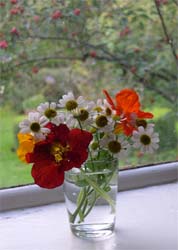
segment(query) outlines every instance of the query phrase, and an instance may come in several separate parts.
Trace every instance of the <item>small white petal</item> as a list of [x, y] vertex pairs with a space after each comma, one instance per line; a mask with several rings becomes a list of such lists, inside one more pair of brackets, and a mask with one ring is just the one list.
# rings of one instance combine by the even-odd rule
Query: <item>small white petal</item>
[[50, 129], [46, 128], [41, 128], [41, 132], [44, 133], [50, 133]]
[[55, 102], [52, 102], [50, 105], [50, 109], [55, 109], [57, 105]]
[[27, 119], [23, 120], [23, 121], [19, 123], [19, 126], [20, 128], [25, 127], [30, 125], [30, 121]]
[[25, 134], [31, 132], [31, 129], [30, 131], [29, 127], [25, 127], [20, 129], [20, 133], [21, 133]]

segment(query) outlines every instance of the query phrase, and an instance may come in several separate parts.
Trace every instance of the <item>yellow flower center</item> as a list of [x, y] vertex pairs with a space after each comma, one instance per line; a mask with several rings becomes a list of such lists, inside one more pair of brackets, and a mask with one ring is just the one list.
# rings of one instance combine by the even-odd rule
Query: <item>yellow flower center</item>
[[30, 126], [31, 131], [35, 132], [39, 132], [40, 130], [40, 124], [36, 122], [33, 122]]
[[69, 152], [70, 147], [68, 145], [65, 147], [64, 147], [59, 143], [54, 143], [51, 148], [51, 154], [55, 157], [55, 161], [58, 163], [62, 160], [64, 159], [64, 155], [68, 150]]
[[65, 104], [67, 110], [70, 111], [76, 108], [77, 108], [78, 105], [76, 101], [74, 100], [70, 100], [66, 102], [66, 106]]
[[140, 137], [140, 142], [145, 145], [149, 145], [151, 143], [151, 139], [148, 135], [144, 134]]
[[99, 112], [97, 113], [102, 112], [102, 108], [100, 106], [96, 106], [94, 109], [94, 111], [95, 111]]
[[107, 116], [111, 116], [112, 112], [110, 108], [108, 106], [105, 110]]
[[97, 150], [97, 149], [99, 146], [98, 142], [94, 141], [96, 142], [93, 142], [91, 145], [92, 150]]
[[137, 127], [142, 126], [145, 128], [147, 127], [147, 123], [146, 120], [142, 119], [137, 119], [136, 122]]
[[80, 121], [84, 121], [88, 119], [89, 115], [88, 111], [84, 109], [81, 109], [79, 114], [78, 118]]
[[46, 117], [50, 119], [50, 118], [54, 118], [57, 114], [56, 110], [52, 109], [51, 110], [50, 108], [46, 110], [44, 114], [45, 114]]
[[97, 129], [93, 127], [90, 129], [90, 131], [92, 134], [96, 133]]
[[108, 123], [108, 121], [106, 117], [107, 116], [101, 115], [97, 117], [95, 123], [96, 121], [96, 125], [99, 127], [103, 127], [107, 125]]
[[122, 147], [121, 148], [121, 144], [117, 141], [110, 141], [108, 144], [108, 146], [109, 150], [113, 153], [119, 153], [120, 152]]

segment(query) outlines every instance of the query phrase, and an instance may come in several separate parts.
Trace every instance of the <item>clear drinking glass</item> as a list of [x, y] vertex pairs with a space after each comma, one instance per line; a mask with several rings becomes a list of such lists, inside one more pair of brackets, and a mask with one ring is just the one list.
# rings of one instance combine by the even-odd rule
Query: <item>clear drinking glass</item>
[[[70, 226], [73, 233], [77, 236], [85, 238], [91, 238], [102, 237], [110, 235], [113, 233], [115, 225], [116, 213], [116, 204], [117, 192], [118, 160], [113, 158], [112, 160], [98, 161], [92, 161], [94, 171], [88, 172], [84, 165], [81, 169], [83, 170], [75, 168], [65, 173], [64, 190], [66, 205], [69, 217]], [[100, 169], [98, 172], [98, 168]]]

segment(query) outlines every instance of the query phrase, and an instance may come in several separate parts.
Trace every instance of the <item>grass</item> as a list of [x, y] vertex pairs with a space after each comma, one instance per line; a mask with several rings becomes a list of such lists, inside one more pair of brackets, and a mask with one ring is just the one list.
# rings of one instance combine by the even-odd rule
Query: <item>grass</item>
[[23, 117], [24, 116], [18, 116], [14, 113], [10, 111], [8, 110], [10, 109], [1, 109], [0, 112], [0, 117], [1, 121], [0, 128], [0, 187], [8, 187], [15, 186], [20, 184], [24, 184], [33, 182], [33, 180], [30, 173], [31, 169], [30, 165], [23, 164], [23, 163], [18, 160], [16, 153], [16, 147], [17, 147], [15, 135], [13, 132], [18, 123]]
[[151, 112], [154, 114], [154, 119], [158, 119], [165, 115], [167, 113], [171, 111], [169, 108], [163, 107], [159, 107], [155, 106], [155, 108], [154, 106]]

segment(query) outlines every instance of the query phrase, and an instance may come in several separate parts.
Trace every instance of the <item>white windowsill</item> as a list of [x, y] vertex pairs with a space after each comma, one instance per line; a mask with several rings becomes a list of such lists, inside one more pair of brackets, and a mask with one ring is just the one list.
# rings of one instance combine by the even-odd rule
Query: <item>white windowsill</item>
[[105, 250], [178, 250], [178, 225], [177, 221], [178, 203], [178, 183], [171, 183], [169, 184], [160, 185], [138, 189], [130, 190], [118, 193], [117, 202], [117, 214], [115, 234], [111, 238], [103, 240], [83, 240], [72, 235], [69, 226], [65, 204], [61, 202], [49, 205], [25, 209], [10, 211], [1, 213], [0, 222], [0, 249], [5, 250], [84, 250], [98, 249]]
[[[0, 211], [4, 211], [14, 209], [44, 205], [52, 203], [65, 201], [64, 200], [62, 187], [50, 190], [40, 188], [36, 185], [25, 185], [27, 186], [13, 188], [5, 189], [0, 190]], [[120, 171], [118, 181], [119, 191], [127, 190], [137, 188], [166, 183], [177, 181], [178, 177], [178, 162], [174, 162], [172, 163], [162, 164], [134, 169]]]

